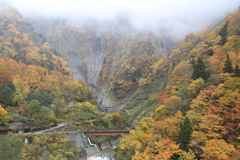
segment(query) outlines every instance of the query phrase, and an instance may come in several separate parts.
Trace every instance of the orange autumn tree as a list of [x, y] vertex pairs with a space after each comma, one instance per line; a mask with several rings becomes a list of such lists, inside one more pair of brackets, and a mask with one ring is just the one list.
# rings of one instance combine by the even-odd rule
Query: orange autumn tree
[[204, 146], [203, 149], [203, 154], [201, 155], [204, 159], [213, 160], [232, 160], [236, 159], [234, 157], [235, 150], [234, 146], [225, 142], [224, 140], [220, 139], [212, 139], [208, 141], [207, 140], [205, 148]]
[[7, 67], [3, 66], [0, 66], [0, 87], [4, 86], [11, 78], [10, 76], [10, 72]]
[[164, 102], [163, 101], [167, 96], [168, 98], [168, 94], [167, 94], [163, 92], [158, 92], [157, 94], [159, 95], [157, 96], [160, 100], [160, 102]]
[[115, 113], [115, 112], [111, 114], [111, 116], [112, 120], [110, 120], [114, 123], [112, 124], [118, 123], [116, 124], [122, 125], [123, 124], [123, 120], [122, 116], [118, 113]]

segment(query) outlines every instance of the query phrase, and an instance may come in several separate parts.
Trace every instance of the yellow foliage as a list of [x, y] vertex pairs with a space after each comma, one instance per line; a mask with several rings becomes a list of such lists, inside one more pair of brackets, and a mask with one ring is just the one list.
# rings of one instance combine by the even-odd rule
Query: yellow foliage
[[139, 81], [139, 86], [143, 86], [144, 87], [150, 83], [151, 82], [147, 79], [149, 78], [141, 78]]
[[234, 90], [239, 89], [240, 91], [240, 78], [238, 77], [232, 77], [234, 78], [229, 78], [224, 84], [225, 87], [232, 90], [232, 91], [236, 91]]
[[200, 89], [204, 87], [204, 80], [202, 78], [198, 78], [200, 79], [197, 79], [190, 84], [188, 88], [187, 88], [190, 93], [196, 95], [200, 90]]
[[149, 130], [152, 126], [154, 124], [154, 120], [152, 118], [146, 117], [142, 119], [139, 123], [136, 129], [139, 130], [143, 130], [145, 132], [149, 131]]
[[171, 97], [164, 99], [164, 104], [170, 107], [172, 107], [176, 109], [181, 107], [182, 103], [182, 98], [180, 97], [175, 96], [171, 96]]
[[177, 136], [179, 131], [179, 127], [178, 125], [180, 121], [180, 119], [181, 118], [177, 117], [171, 116], [173, 117], [169, 117], [164, 119], [160, 121], [156, 121], [154, 126], [155, 132], [159, 134], [164, 138], [173, 138]]
[[134, 156], [133, 155], [132, 160], [149, 160], [153, 159], [152, 155], [148, 152], [152, 151], [148, 148], [150, 147], [147, 147], [143, 152], [137, 151], [136, 152]]
[[185, 42], [180, 42], [178, 46], [179, 46], [180, 50], [183, 52], [187, 52], [191, 51], [192, 47], [193, 49], [193, 45], [190, 41], [189, 43]]
[[157, 142], [155, 142], [155, 143], [154, 151], [159, 153], [155, 157], [156, 160], [168, 160], [175, 154], [181, 153], [180, 152], [181, 150], [179, 149], [179, 145], [174, 144], [170, 139], [162, 139]]
[[185, 61], [180, 63], [176, 66], [175, 67], [174, 71], [173, 69], [173, 74], [176, 76], [178, 76], [182, 78], [182, 77], [187, 78], [191, 78], [192, 69], [193, 69], [192, 65], [190, 64], [188, 60]]
[[2, 107], [0, 104], [0, 117], [2, 117], [8, 114], [8, 112], [3, 108]]
[[116, 122], [120, 125], [124, 124], [123, 123], [123, 119], [122, 116], [118, 113], [112, 113], [111, 115], [114, 122]]
[[192, 149], [193, 148], [194, 153], [200, 155], [198, 154], [202, 154], [202, 147], [205, 146], [206, 141], [208, 140], [205, 134], [205, 133], [197, 131], [193, 131], [193, 133], [192, 133], [189, 145]]
[[158, 62], [154, 63], [152, 67], [153, 69], [153, 75], [157, 75], [156, 74], [159, 68], [164, 62], [164, 58], [161, 58]]
[[194, 129], [197, 129], [199, 127], [197, 126], [200, 121], [202, 117], [202, 115], [201, 114], [196, 112], [197, 111], [191, 110], [189, 110], [186, 114], [186, 115], [189, 119], [191, 123], [192, 124]]
[[165, 116], [168, 115], [169, 112], [168, 111], [166, 106], [165, 105], [161, 105], [157, 108], [156, 109], [153, 115], [153, 116], [155, 120], [159, 120]]
[[190, 152], [182, 151], [181, 151], [179, 160], [195, 160], [196, 158], [194, 157], [196, 157], [193, 151], [191, 150], [188, 151]]
[[234, 146], [225, 142], [224, 140], [220, 139], [212, 139], [206, 142], [206, 146], [202, 148], [204, 153], [201, 155], [204, 159], [211, 160], [232, 160], [235, 152], [235, 150]]
[[89, 102], [84, 102], [79, 104], [83, 105], [81, 106], [81, 110], [82, 109], [86, 111], [94, 112], [95, 111], [99, 108], [98, 107], [94, 105]]
[[221, 126], [223, 122], [223, 118], [220, 117], [220, 116], [213, 114], [208, 114], [203, 117], [202, 116], [202, 121], [203, 122], [199, 123], [199, 127], [205, 134], [208, 138], [221, 138], [221, 135], [225, 133], [226, 133], [225, 127]]
[[4, 124], [13, 119], [12, 118], [11, 116], [8, 116], [8, 112], [3, 108], [2, 107], [0, 104], [0, 124]]

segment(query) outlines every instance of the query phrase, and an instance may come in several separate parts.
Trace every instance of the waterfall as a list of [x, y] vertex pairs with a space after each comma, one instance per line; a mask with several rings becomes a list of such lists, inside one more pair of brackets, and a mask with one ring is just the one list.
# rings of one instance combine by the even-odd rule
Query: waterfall
[[94, 72], [94, 76], [96, 76], [97, 70], [99, 66], [99, 61], [101, 49], [101, 46], [100, 41], [101, 41], [100, 37], [96, 37], [95, 42], [96, 47], [95, 56], [95, 62], [94, 66], [95, 64]]
[[100, 65], [99, 67], [100, 63], [100, 59], [101, 47], [101, 39], [98, 34], [95, 39], [95, 43], [94, 58], [93, 70], [92, 75], [90, 80], [90, 84], [89, 84], [91, 88], [93, 88], [94, 80], [96, 80], [97, 74], [98, 76], [98, 72]]

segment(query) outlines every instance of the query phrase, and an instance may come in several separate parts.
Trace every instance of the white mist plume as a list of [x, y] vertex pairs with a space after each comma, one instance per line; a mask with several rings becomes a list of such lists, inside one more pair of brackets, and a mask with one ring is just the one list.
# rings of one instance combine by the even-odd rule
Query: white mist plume
[[99, 21], [110, 21], [115, 19], [117, 15], [126, 15], [137, 29], [142, 30], [149, 30], [166, 32], [173, 36], [181, 38], [188, 33], [199, 31], [207, 25], [210, 25], [219, 20], [227, 14], [236, 10], [240, 4], [238, 0], [120, 0], [55, 0], [8, 0], [7, 2], [18, 9], [25, 17], [33, 17], [39, 15], [49, 17], [61, 17], [66, 18], [73, 17], [77, 17], [79, 21], [83, 19], [96, 19]]

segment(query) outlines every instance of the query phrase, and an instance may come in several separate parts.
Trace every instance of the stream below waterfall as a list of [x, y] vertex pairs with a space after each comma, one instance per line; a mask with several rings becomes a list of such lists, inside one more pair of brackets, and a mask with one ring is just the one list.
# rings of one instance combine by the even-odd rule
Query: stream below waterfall
[[101, 150], [102, 151], [98, 153], [93, 155], [89, 156], [87, 160], [114, 160], [113, 156], [114, 148], [117, 146], [112, 146], [114, 147], [108, 148]]

